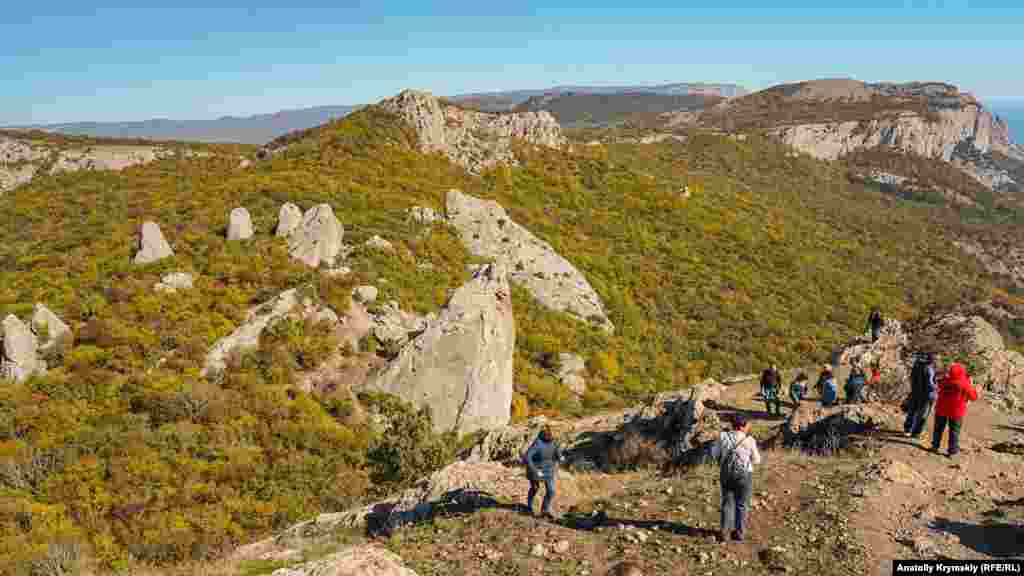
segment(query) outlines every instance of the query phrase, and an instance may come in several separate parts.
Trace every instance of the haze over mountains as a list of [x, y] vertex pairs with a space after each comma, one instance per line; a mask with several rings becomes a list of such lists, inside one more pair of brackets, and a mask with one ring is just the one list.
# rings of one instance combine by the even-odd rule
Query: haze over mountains
[[[228, 116], [210, 120], [182, 120], [154, 119], [139, 121], [109, 122], [79, 122], [19, 127], [70, 135], [80, 135], [98, 137], [192, 141], [214, 143], [226, 143], [263, 144], [290, 132], [311, 128], [345, 116], [359, 105], [332, 105], [282, 111], [243, 117]], [[686, 107], [681, 105], [668, 105], [682, 98], [717, 97], [732, 97], [746, 94], [748, 90], [733, 84], [673, 83], [653, 86], [560, 86], [547, 89], [530, 89], [467, 94], [451, 97], [453, 101], [467, 104], [485, 111], [506, 111], [540, 97], [551, 98], [566, 95], [616, 95], [629, 94], [659, 101], [656, 105], [664, 111]]]

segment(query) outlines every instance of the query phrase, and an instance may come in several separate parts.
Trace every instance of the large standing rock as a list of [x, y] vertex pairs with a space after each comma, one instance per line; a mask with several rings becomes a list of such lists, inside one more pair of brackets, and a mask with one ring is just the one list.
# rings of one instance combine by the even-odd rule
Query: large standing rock
[[538, 301], [549, 308], [571, 314], [583, 320], [591, 322], [610, 332], [615, 329], [607, 316], [600, 298], [583, 275], [547, 243], [537, 238], [527, 230], [513, 221], [498, 202], [479, 199], [451, 189], [446, 199], [449, 222], [456, 228], [463, 242], [475, 256], [493, 259], [503, 264], [510, 272], [512, 281], [524, 285]]
[[253, 228], [250, 214], [246, 208], [239, 207], [232, 210], [229, 217], [229, 223], [227, 233], [227, 240], [232, 241], [250, 239], [253, 235]]
[[429, 322], [424, 332], [403, 348], [397, 357], [369, 383], [369, 388], [394, 394], [417, 405], [431, 407], [436, 430], [455, 429], [464, 432], [505, 426], [510, 418], [513, 389], [513, 356], [515, 337], [515, 324], [506, 270], [499, 264], [490, 264], [479, 271], [472, 280], [458, 289], [436, 320]]
[[139, 250], [134, 259], [135, 264], [147, 264], [168, 257], [173, 256], [173, 252], [170, 246], [164, 237], [158, 225], [152, 221], [147, 221], [142, 225], [140, 234], [139, 245]]
[[45, 366], [40, 360], [38, 354], [38, 344], [36, 336], [23, 322], [13, 315], [8, 315], [3, 321], [2, 325], [3, 355], [6, 375], [18, 381], [37, 372], [45, 371]]
[[974, 365], [974, 371], [970, 374], [975, 384], [989, 390], [999, 390], [1007, 386], [1021, 386], [1024, 382], [1024, 374], [1020, 374], [1012, 367], [1019, 364], [1019, 360], [1005, 349], [1004, 341], [997, 329], [980, 316], [949, 313], [928, 318], [918, 326], [911, 338], [911, 346], [916, 350], [927, 350], [939, 354], [946, 363], [961, 357]]
[[282, 568], [274, 571], [271, 576], [417, 576], [415, 572], [404, 566], [401, 558], [393, 553], [381, 547], [371, 544], [350, 547], [321, 559], [309, 562], [293, 568]]
[[301, 224], [303, 216], [301, 210], [295, 205], [291, 203], [286, 203], [281, 208], [279, 212], [279, 221], [276, 230], [276, 237], [288, 238]]
[[[910, 359], [907, 351], [908, 337], [899, 321], [892, 319], [887, 319], [877, 341], [872, 343], [869, 337], [857, 338], [833, 354], [833, 373], [840, 387], [845, 383], [853, 365], [856, 364], [867, 370], [877, 362], [884, 381], [897, 382], [908, 382], [910, 365]], [[909, 386], [902, 392], [909, 391]]]
[[72, 338], [71, 328], [45, 306], [37, 302], [32, 319], [32, 329], [40, 343], [38, 349], [39, 354], [44, 358], [52, 358], [61, 353], [70, 342]]
[[259, 343], [259, 338], [263, 331], [274, 322], [284, 317], [300, 303], [295, 288], [282, 293], [273, 300], [260, 305], [249, 311], [249, 319], [231, 334], [217, 341], [207, 355], [202, 373], [204, 377], [225, 370], [228, 355], [234, 351], [256, 348]]
[[326, 204], [321, 204], [310, 209], [303, 216], [301, 225], [290, 233], [288, 238], [289, 250], [292, 257], [301, 261], [311, 267], [319, 267], [321, 263], [332, 265], [342, 248], [343, 228], [330, 206]]
[[409, 340], [425, 331], [430, 321], [436, 319], [435, 315], [422, 316], [401, 310], [396, 301], [387, 301], [370, 318], [372, 334], [380, 343], [393, 348], [401, 347], [407, 344]]

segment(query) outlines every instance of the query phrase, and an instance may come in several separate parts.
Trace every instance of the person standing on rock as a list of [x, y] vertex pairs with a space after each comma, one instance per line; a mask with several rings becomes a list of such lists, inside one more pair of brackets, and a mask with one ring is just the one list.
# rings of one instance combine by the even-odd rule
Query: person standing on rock
[[947, 455], [952, 458], [960, 452], [959, 438], [962, 427], [962, 421], [965, 416], [968, 402], [977, 400], [978, 394], [964, 367], [959, 363], [954, 362], [950, 367], [948, 372], [939, 385], [932, 442], [932, 452], [938, 452], [941, 445], [942, 438], [945, 428], [949, 426], [949, 437]]
[[918, 439], [924, 428], [937, 397], [937, 389], [935, 380], [934, 359], [930, 352], [917, 357], [911, 372], [911, 392], [905, 403], [907, 415], [904, 424], [904, 431], [910, 438]]
[[556, 493], [557, 464], [562, 458], [560, 449], [555, 441], [550, 426], [545, 426], [522, 458], [527, 468], [527, 477], [530, 483], [527, 505], [528, 512], [532, 515], [534, 510], [533, 504], [541, 483], [544, 482], [545, 490], [542, 505], [542, 513], [545, 517], [554, 518], [551, 507]]
[[794, 404], [794, 410], [799, 406], [807, 392], [807, 376], [802, 372], [797, 375], [795, 380], [791, 383], [789, 391], [791, 400]]
[[779, 394], [781, 383], [781, 377], [776, 366], [773, 362], [770, 367], [763, 372], [760, 383], [762, 396], [766, 404], [767, 410], [769, 415], [781, 415], [781, 401]]
[[863, 400], [863, 393], [866, 382], [866, 377], [863, 369], [857, 363], [851, 367], [851, 371], [845, 386], [846, 402], [848, 404], [861, 403]]
[[725, 542], [728, 534], [736, 541], [743, 541], [746, 516], [752, 493], [752, 480], [753, 466], [761, 464], [761, 458], [756, 441], [750, 434], [750, 425], [745, 416], [736, 414], [732, 431], [721, 433], [717, 441], [712, 445], [711, 456], [720, 463], [721, 504], [719, 542]]
[[828, 407], [835, 405], [838, 399], [838, 392], [837, 385], [834, 378], [831, 365], [824, 365], [818, 381], [818, 388], [822, 405]]
[[872, 343], [876, 342], [879, 338], [883, 324], [883, 320], [879, 308], [874, 308], [870, 314], [868, 320], [869, 329], [870, 329]]

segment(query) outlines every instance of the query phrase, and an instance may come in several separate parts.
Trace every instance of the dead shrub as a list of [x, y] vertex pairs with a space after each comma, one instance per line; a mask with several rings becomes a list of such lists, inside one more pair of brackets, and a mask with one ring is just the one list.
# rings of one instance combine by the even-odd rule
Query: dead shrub
[[614, 440], [608, 450], [608, 463], [611, 467], [621, 469], [629, 469], [645, 467], [661, 467], [670, 461], [670, 455], [666, 450], [659, 446], [656, 440], [645, 436], [641, 431], [634, 427], [627, 427], [623, 432], [621, 439]]

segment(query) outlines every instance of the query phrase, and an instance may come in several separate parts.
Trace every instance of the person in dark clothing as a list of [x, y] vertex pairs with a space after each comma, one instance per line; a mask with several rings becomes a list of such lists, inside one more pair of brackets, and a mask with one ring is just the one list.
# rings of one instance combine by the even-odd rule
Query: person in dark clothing
[[536, 439], [524, 455], [523, 460], [527, 468], [527, 477], [530, 483], [527, 506], [529, 513], [533, 514], [533, 503], [542, 481], [545, 487], [545, 492], [542, 504], [542, 515], [553, 519], [552, 506], [556, 491], [557, 464], [563, 458], [559, 446], [555, 442], [550, 427], [545, 426]]
[[947, 455], [951, 458], [957, 455], [960, 451], [959, 440], [963, 417], [965, 416], [968, 402], [977, 400], [978, 394], [964, 367], [959, 363], [953, 363], [938, 388], [932, 443], [932, 451], [938, 452], [946, 426], [949, 425], [949, 439]]
[[883, 319], [878, 308], [874, 308], [870, 314], [868, 320], [869, 330], [870, 328], [872, 342], [875, 342], [879, 339], [881, 330], [883, 325]]
[[858, 365], [851, 366], [851, 371], [845, 386], [846, 404], [863, 403], [863, 393], [866, 382], [866, 376], [863, 369]]
[[836, 382], [830, 365], [824, 365], [817, 385], [822, 405], [826, 407], [834, 406], [838, 399], [838, 391]]
[[781, 401], [779, 394], [781, 383], [781, 377], [775, 364], [773, 364], [762, 373], [761, 382], [761, 394], [766, 404], [769, 415], [781, 415]]
[[904, 424], [904, 431], [910, 438], [918, 439], [926, 424], [937, 396], [937, 388], [935, 380], [934, 357], [928, 353], [918, 356], [911, 371], [911, 392], [905, 404], [907, 414]]
[[750, 434], [750, 424], [743, 415], [737, 415], [734, 420], [733, 431], [720, 433], [718, 440], [712, 445], [711, 457], [720, 463], [721, 506], [719, 541], [725, 542], [729, 527], [733, 528], [731, 535], [733, 540], [743, 541], [746, 515], [752, 492], [752, 481], [753, 467], [761, 463], [761, 458], [756, 441]]

